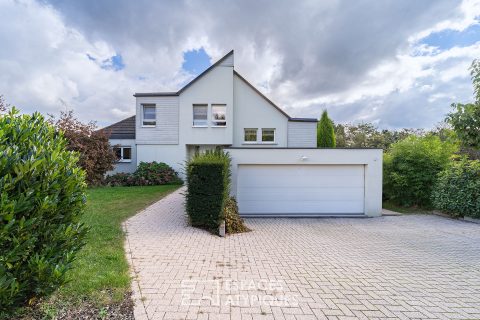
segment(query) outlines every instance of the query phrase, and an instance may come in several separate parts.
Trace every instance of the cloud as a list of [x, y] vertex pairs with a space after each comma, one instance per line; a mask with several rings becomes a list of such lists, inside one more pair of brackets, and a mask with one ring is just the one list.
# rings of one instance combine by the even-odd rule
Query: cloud
[[326, 106], [336, 121], [374, 121], [384, 127], [431, 126], [442, 118], [451, 102], [467, 100], [472, 96], [467, 68], [472, 59], [480, 55], [477, 43], [459, 48], [453, 45], [446, 49], [429, 46], [421, 41], [424, 37], [449, 29], [461, 31], [476, 23], [480, 10], [479, 1], [466, 0], [461, 3], [451, 0], [409, 1], [337, 0], [322, 1], [304, 0], [295, 2], [258, 0], [197, 2], [193, 1], [63, 0], [35, 2], [31, 0], [12, 1], [0, 0], [0, 40], [4, 49], [0, 54], [0, 90], [10, 102], [27, 107], [27, 111], [38, 109], [47, 113], [63, 108], [60, 99], [73, 108], [85, 119], [97, 119], [106, 124], [133, 113], [134, 103], [131, 93], [138, 91], [174, 90], [194, 76], [182, 68], [185, 52], [202, 48], [214, 61], [231, 49], [235, 49], [236, 69], [294, 116], [318, 116]]

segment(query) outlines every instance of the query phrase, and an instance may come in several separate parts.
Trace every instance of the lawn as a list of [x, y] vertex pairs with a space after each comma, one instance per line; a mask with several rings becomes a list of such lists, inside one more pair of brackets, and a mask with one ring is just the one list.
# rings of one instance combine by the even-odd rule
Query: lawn
[[150, 204], [162, 198], [180, 186], [174, 185], [165, 185], [161, 186], [135, 187], [107, 187], [88, 189], [87, 208], [82, 221], [90, 227], [86, 245], [79, 254], [73, 270], [69, 271], [68, 276], [69, 282], [51, 298], [55, 305], [77, 304], [87, 301], [101, 307], [122, 300], [125, 294], [130, 288], [130, 276], [124, 250], [124, 233], [122, 227], [122, 222]]

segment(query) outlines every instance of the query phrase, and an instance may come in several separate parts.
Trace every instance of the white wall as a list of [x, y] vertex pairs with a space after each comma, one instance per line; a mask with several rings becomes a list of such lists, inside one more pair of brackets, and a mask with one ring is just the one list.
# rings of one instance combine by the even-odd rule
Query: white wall
[[[229, 148], [224, 150], [230, 153], [232, 160], [232, 183], [231, 194], [236, 197], [236, 192], [238, 169], [239, 164], [298, 164], [305, 165], [312, 164], [316, 165], [320, 164], [333, 165], [357, 165], [355, 164], [365, 165], [365, 214], [368, 216], [377, 216], [381, 215], [382, 205], [382, 168], [383, 154], [381, 149], [295, 149], [291, 148], [287, 149], [251, 149]], [[305, 157], [304, 161], [301, 157]]]
[[[136, 97], [136, 141], [140, 144], [179, 144], [179, 96], [167, 96], [165, 97]], [[142, 117], [143, 115], [142, 104], [156, 104], [156, 127], [142, 127]]]
[[183, 170], [186, 159], [186, 145], [137, 145], [137, 165], [141, 162], [163, 162], [171, 166], [174, 170], [178, 172], [182, 179], [184, 178]]
[[[273, 106], [242, 80], [239, 76], [234, 75], [233, 87], [234, 89], [234, 119], [233, 146], [236, 147], [287, 147], [288, 118]], [[261, 145], [244, 144], [244, 128], [258, 128], [260, 135], [262, 128], [276, 128], [275, 144]]]
[[288, 147], [293, 148], [315, 148], [317, 145], [317, 122], [308, 122], [288, 121]]
[[124, 173], [131, 173], [135, 171], [137, 166], [136, 153], [137, 155], [135, 140], [133, 139], [110, 139], [109, 142], [112, 147], [115, 146], [128, 146], [132, 148], [132, 158], [131, 162], [117, 162], [115, 166], [114, 170], [108, 172], [105, 174], [110, 175], [121, 172]]
[[[196, 145], [205, 144], [232, 145], [233, 125], [233, 66], [217, 66], [210, 71], [180, 94], [179, 100], [180, 104], [180, 144], [184, 145], [189, 144]], [[193, 104], [208, 104], [208, 117], [209, 123], [208, 127], [193, 127]], [[211, 121], [211, 104], [226, 104], [226, 127], [213, 127]]]

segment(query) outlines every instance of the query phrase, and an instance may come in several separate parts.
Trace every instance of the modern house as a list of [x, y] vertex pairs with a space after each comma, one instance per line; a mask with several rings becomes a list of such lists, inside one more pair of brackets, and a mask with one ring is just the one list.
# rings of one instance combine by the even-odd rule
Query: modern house
[[[110, 134], [110, 143], [115, 146], [120, 159], [114, 172], [133, 172], [140, 162], [166, 162], [182, 175], [184, 164], [194, 153], [216, 148], [227, 149], [231, 155], [233, 163], [233, 179], [232, 194], [237, 197], [241, 214], [260, 216], [315, 216], [320, 215], [373, 216], [381, 213], [381, 169], [382, 155], [381, 150], [316, 149], [316, 118], [292, 118], [234, 70], [234, 52], [231, 51], [177, 92], [136, 93], [136, 115], [105, 128]], [[375, 180], [375, 184], [366, 181]]]

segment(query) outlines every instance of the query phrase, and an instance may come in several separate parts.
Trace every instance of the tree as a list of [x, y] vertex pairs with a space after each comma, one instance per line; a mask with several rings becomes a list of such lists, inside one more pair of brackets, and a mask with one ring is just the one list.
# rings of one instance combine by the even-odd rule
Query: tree
[[91, 185], [97, 185], [102, 183], [106, 172], [113, 169], [116, 161], [118, 160], [109, 142], [108, 133], [102, 130], [97, 130], [96, 124], [92, 122], [85, 124], [74, 117], [73, 110], [66, 112], [61, 112], [59, 119], [57, 120], [51, 117], [50, 121], [58, 130], [62, 131], [68, 142], [67, 150], [76, 151], [80, 154], [79, 165], [87, 172], [87, 182]]
[[0, 95], [0, 113], [5, 113], [10, 109], [10, 105], [7, 103], [6, 102], [3, 95]]
[[335, 148], [336, 144], [333, 121], [329, 118], [326, 110], [324, 110], [322, 114], [321, 118], [317, 125], [317, 148]]

